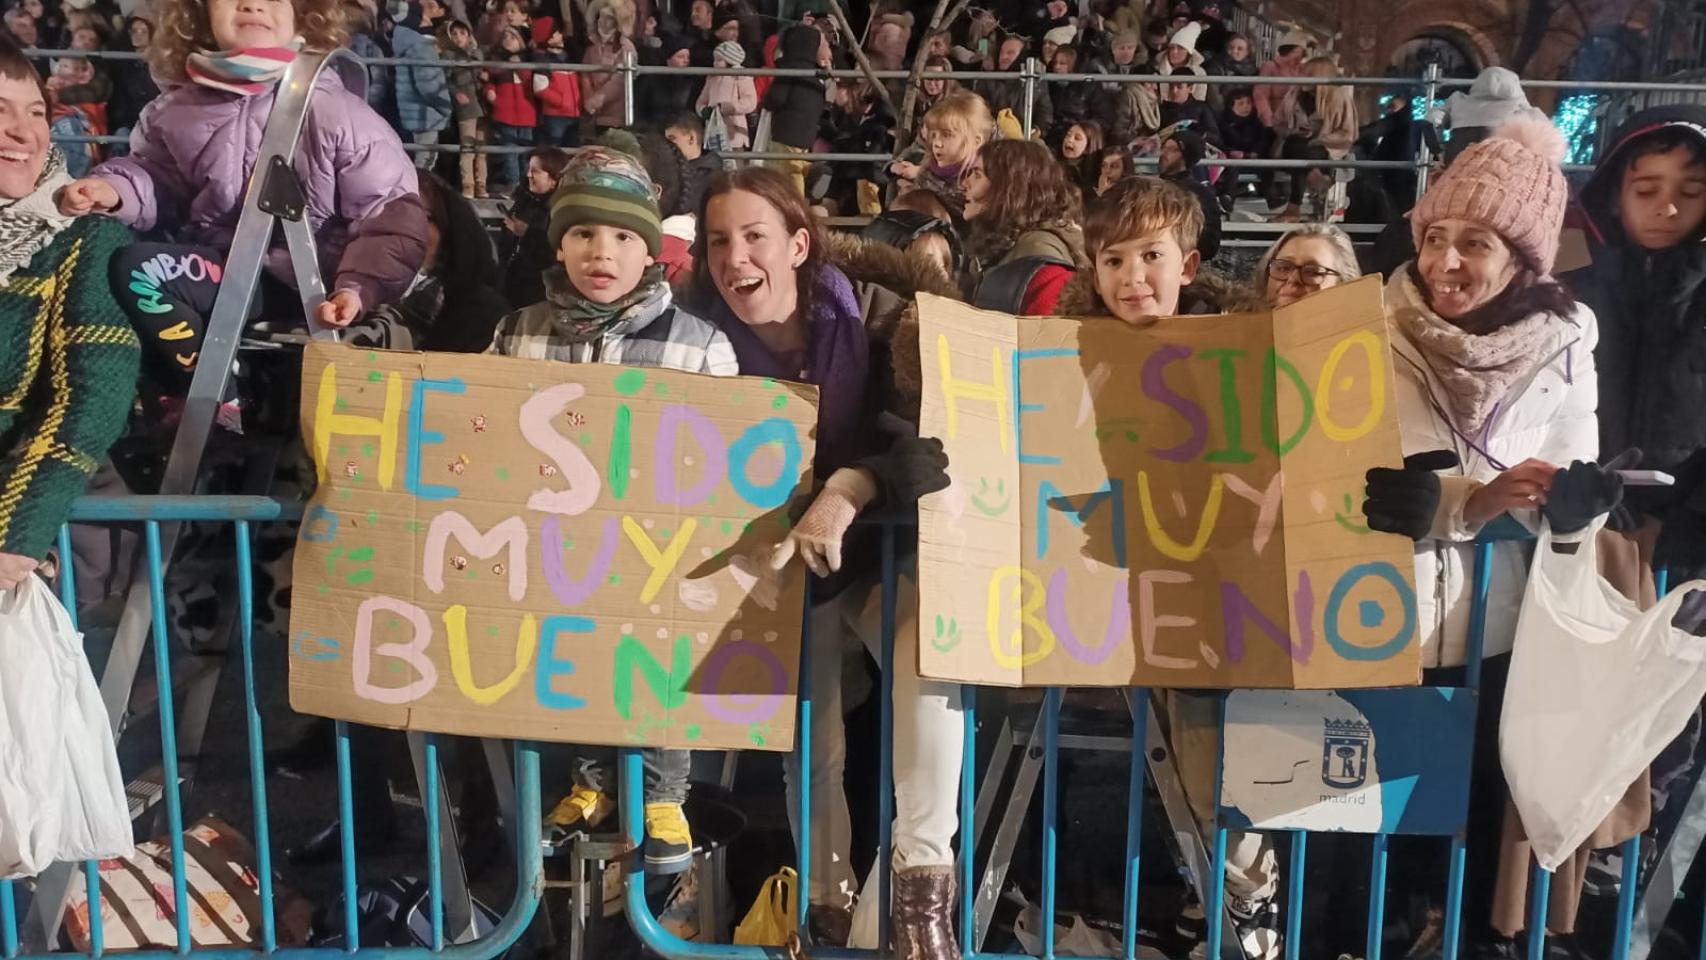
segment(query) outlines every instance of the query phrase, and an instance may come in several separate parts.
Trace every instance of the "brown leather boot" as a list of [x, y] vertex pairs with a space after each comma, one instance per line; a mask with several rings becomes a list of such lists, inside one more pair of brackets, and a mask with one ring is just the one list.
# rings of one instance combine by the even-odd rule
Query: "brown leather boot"
[[958, 960], [960, 953], [956, 943], [951, 920], [955, 889], [953, 866], [910, 867], [895, 874], [893, 897], [893, 940], [896, 960]]

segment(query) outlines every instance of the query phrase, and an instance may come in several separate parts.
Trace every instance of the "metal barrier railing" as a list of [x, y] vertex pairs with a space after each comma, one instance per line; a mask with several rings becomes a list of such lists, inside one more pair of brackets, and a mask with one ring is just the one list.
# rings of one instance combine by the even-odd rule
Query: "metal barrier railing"
[[[809, 954], [831, 960], [856, 960], [885, 955], [890, 945], [888, 870], [892, 833], [894, 783], [892, 677], [895, 618], [897, 524], [882, 526], [882, 678], [880, 686], [882, 753], [879, 774], [878, 852], [880, 929], [878, 951], [814, 946]], [[1121, 952], [1094, 960], [1138, 960], [1139, 875], [1146, 791], [1164, 789], [1146, 769], [1153, 748], [1163, 752], [1171, 748], [1159, 735], [1147, 688], [1129, 690], [1127, 702], [1132, 718], [1121, 919]], [[980, 928], [972, 891], [978, 890], [976, 860], [982, 830], [973, 759], [978, 756], [977, 687], [963, 685], [963, 758], [958, 803], [956, 933], [964, 960], [993, 960], [1016, 955], [980, 951], [987, 929]], [[1047, 689], [1038, 722], [1042, 765], [1040, 915], [1041, 960], [1055, 958], [1056, 877], [1059, 858], [1061, 711], [1066, 689]], [[797, 737], [801, 775], [794, 813], [800, 828], [796, 843], [798, 904], [797, 937], [809, 944], [807, 915], [813, 843], [809, 768], [814, 714], [808, 677], [814, 649], [808, 628], [802, 636]], [[750, 946], [685, 941], [662, 927], [648, 903], [641, 883], [629, 882], [624, 897], [629, 922], [647, 948], [670, 960], [753, 960], [792, 957], [791, 948]], [[1478, 692], [1494, 549], [1499, 541], [1526, 537], [1525, 533], [1489, 533], [1475, 545], [1466, 687]], [[1228, 830], [1218, 822], [1208, 843], [1212, 852], [1206, 889], [1199, 886], [1207, 920], [1207, 957], [1242, 958], [1242, 948], [1225, 937], [1224, 913]], [[1299, 960], [1303, 951], [1304, 879], [1309, 832], [1289, 831], [1290, 864], [1279, 898], [1285, 903], [1284, 957]], [[1449, 839], [1442, 960], [1456, 960], [1464, 951], [1462, 919], [1467, 861], [1466, 840], [1461, 833]], [[1623, 874], [1609, 956], [1613, 960], [1630, 960], [1641, 840], [1637, 836], [1623, 845]], [[1383, 954], [1388, 834], [1370, 835], [1372, 854], [1365, 960], [1380, 960]], [[632, 845], [644, 843], [643, 767], [638, 750], [625, 750], [622, 759], [622, 827]], [[1533, 864], [1527, 960], [1542, 960], [1546, 955], [1550, 873]], [[1658, 590], [1666, 589], [1661, 571]]]
[[[832, 79], [911, 81], [911, 71], [818, 70], [775, 68], [672, 67], [643, 64], [632, 53], [613, 65], [491, 60], [472, 61], [349, 57], [367, 68], [424, 67], [443, 69], [617, 74], [622, 78], [626, 126], [635, 125], [636, 79], [647, 76], [740, 76], [756, 78], [808, 77]], [[1430, 64], [1420, 76], [1314, 78], [1269, 76], [1191, 76], [1190, 84], [1229, 87], [1278, 86], [1345, 86], [1369, 89], [1415, 88], [1430, 104], [1442, 93], [1471, 86], [1472, 80], [1442, 77], [1437, 65]], [[962, 82], [1022, 83], [1025, 101], [1020, 123], [1027, 136], [1032, 133], [1031, 107], [1040, 85], [1082, 83], [1114, 84], [1171, 82], [1167, 78], [1148, 74], [1057, 74], [1044, 72], [1039, 62], [1031, 58], [1017, 71], [926, 71], [919, 79], [949, 79]], [[1236, 169], [1290, 169], [1411, 170], [1417, 174], [1417, 198], [1425, 191], [1433, 158], [1424, 146], [1414, 162], [1352, 160], [1216, 159], [1213, 165]], [[1522, 79], [1522, 86], [1530, 90], [1567, 90], [1580, 93], [1629, 94], [1651, 92], [1679, 96], [1706, 95], [1706, 82], [1637, 82]], [[524, 154], [532, 146], [501, 145], [417, 144], [405, 142], [404, 149], [416, 153]], [[116, 61], [141, 59], [136, 52], [33, 49], [27, 53], [35, 57], [71, 57]], [[824, 162], [885, 163], [892, 158], [886, 154], [813, 153], [808, 155]], [[774, 152], [734, 151], [724, 155], [735, 160], [798, 160], [800, 155]], [[110, 136], [58, 137], [63, 142], [124, 143], [126, 138]], [[1592, 171], [1590, 164], [1568, 164], [1563, 169], [1571, 174]]]
[[[436, 738], [425, 734], [426, 782], [422, 798], [429, 841], [425, 861], [429, 890], [426, 906], [431, 930], [429, 946], [415, 947], [362, 943], [358, 898], [355, 821], [353, 817], [349, 724], [337, 722], [335, 749], [341, 860], [341, 941], [337, 946], [280, 948], [276, 924], [273, 837], [265, 763], [262, 712], [257, 697], [251, 562], [253, 526], [299, 518], [301, 506], [261, 497], [209, 496], [181, 497], [135, 496], [81, 499], [73, 506], [70, 523], [139, 527], [151, 591], [153, 646], [166, 836], [171, 852], [172, 891], [155, 891], [159, 909], [171, 911], [176, 946], [124, 952], [141, 960], [164, 960], [192, 955], [210, 960], [242, 960], [259, 954], [293, 960], [315, 960], [354, 955], [399, 960], [488, 960], [510, 948], [528, 928], [541, 900], [543, 883], [539, 803], [539, 753], [535, 744], [515, 742], [513, 791], [527, 801], [517, 804], [508, 839], [515, 863], [514, 896], [509, 908], [485, 935], [471, 938], [470, 904], [447, 897], [439, 839], [446, 812], [439, 799]], [[161, 525], [188, 522], [231, 526], [235, 550], [237, 658], [240, 662], [249, 787], [251, 791], [259, 917], [249, 946], [194, 947], [189, 920], [198, 906], [187, 893], [184, 797], [180, 765], [180, 757], [174, 700], [173, 644], [168, 626], [161, 552]], [[70, 867], [57, 865], [27, 890], [20, 881], [0, 880], [0, 958], [16, 960], [67, 956], [56, 947]], [[81, 864], [88, 905], [88, 949], [73, 954], [97, 959], [108, 951], [99, 862]], [[69, 523], [59, 533], [60, 589], [63, 603], [75, 622], [78, 608]], [[18, 914], [24, 896], [36, 925], [21, 929]]]

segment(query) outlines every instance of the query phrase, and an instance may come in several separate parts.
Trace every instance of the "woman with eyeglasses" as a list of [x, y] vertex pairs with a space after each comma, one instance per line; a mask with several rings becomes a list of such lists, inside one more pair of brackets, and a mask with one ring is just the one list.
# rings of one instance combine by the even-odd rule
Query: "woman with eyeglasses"
[[1256, 295], [1270, 308], [1286, 306], [1310, 294], [1361, 277], [1349, 236], [1337, 227], [1325, 224], [1307, 224], [1282, 235], [1259, 260], [1253, 279]]

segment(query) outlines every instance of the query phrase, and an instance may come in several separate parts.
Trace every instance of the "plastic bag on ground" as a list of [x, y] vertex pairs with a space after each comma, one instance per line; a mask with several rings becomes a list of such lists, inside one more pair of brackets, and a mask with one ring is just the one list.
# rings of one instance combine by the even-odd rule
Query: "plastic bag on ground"
[[34, 876], [54, 862], [105, 858], [129, 853], [133, 844], [127, 801], [105, 709], [82, 647], [82, 638], [47, 585], [33, 575], [16, 588], [0, 591], [0, 877]]
[[784, 867], [764, 882], [752, 906], [734, 931], [733, 942], [737, 945], [780, 947], [785, 944], [795, 929], [794, 919], [797, 908], [797, 874], [792, 868]]
[[1670, 625], [1673, 616], [1687, 594], [1706, 587], [1706, 580], [1681, 585], [1644, 613], [1598, 574], [1597, 533], [1604, 519], [1586, 531], [1575, 554], [1554, 552], [1549, 527], [1539, 537], [1519, 618], [1500, 728], [1501, 759], [1510, 793], [1538, 862], [1550, 871], [1574, 853], [1618, 803], [1634, 780], [1684, 728], [1706, 691], [1706, 640]]

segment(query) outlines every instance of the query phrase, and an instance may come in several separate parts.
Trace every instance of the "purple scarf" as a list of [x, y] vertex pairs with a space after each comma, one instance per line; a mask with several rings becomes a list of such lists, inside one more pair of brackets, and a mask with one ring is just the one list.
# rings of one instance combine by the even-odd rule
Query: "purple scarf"
[[[847, 465], [865, 452], [858, 428], [863, 417], [869, 368], [869, 352], [861, 309], [850, 281], [837, 269], [826, 265], [819, 270], [812, 295], [805, 382], [819, 387], [819, 410], [814, 473], [820, 482], [837, 468]], [[731, 341], [742, 374], [797, 382], [800, 372], [772, 353], [725, 303], [717, 302], [712, 319]]]

